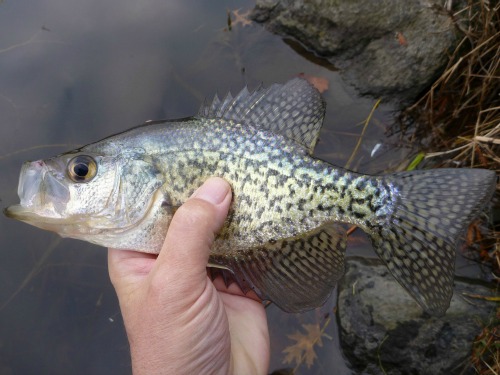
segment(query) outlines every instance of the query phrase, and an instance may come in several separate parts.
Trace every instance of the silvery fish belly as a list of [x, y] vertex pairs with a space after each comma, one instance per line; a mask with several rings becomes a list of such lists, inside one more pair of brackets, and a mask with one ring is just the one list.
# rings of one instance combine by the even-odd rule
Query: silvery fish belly
[[227, 282], [237, 282], [244, 291], [253, 290], [262, 298], [270, 300], [286, 311], [297, 312], [320, 306], [327, 298], [343, 273], [346, 233], [339, 223], [356, 224], [368, 234], [375, 250], [393, 275], [427, 312], [438, 315], [446, 311], [452, 295], [455, 251], [460, 234], [492, 197], [496, 176], [493, 171], [474, 169], [443, 169], [407, 172], [380, 176], [367, 176], [348, 171], [311, 157], [323, 121], [325, 106], [318, 92], [303, 79], [294, 79], [284, 84], [249, 92], [246, 88], [234, 98], [230, 95], [203, 106], [197, 116], [185, 119], [149, 123], [50, 159], [24, 163], [18, 187], [20, 203], [5, 210], [8, 216], [68, 237], [80, 239], [104, 246], [154, 253], [159, 252], [170, 221], [177, 208], [210, 176], [219, 176], [231, 183], [234, 199], [227, 219], [213, 246], [209, 264], [213, 276], [221, 274]]

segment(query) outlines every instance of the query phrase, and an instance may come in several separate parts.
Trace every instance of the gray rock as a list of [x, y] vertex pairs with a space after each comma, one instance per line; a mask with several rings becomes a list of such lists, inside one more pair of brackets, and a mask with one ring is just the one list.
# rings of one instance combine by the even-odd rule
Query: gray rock
[[361, 93], [375, 96], [396, 97], [400, 99], [411, 99], [420, 93], [434, 81], [448, 61], [448, 55], [457, 44], [457, 34], [450, 15], [438, 6], [443, 1], [431, 0], [386, 0], [378, 1], [356, 0], [343, 1], [337, 0], [257, 0], [252, 16], [254, 20], [264, 23], [268, 29], [286, 38], [297, 40], [307, 48], [328, 59], [339, 68], [347, 81], [356, 87]]
[[459, 280], [455, 281], [455, 290], [450, 307], [445, 316], [438, 318], [428, 316], [394, 279], [380, 260], [349, 258], [345, 276], [339, 287], [338, 308], [341, 344], [345, 355], [350, 362], [354, 370], [361, 374], [387, 374], [392, 375], [415, 374], [469, 374], [471, 370], [468, 364], [471, 352], [471, 344], [481, 330], [481, 322], [486, 322], [495, 308], [495, 304], [482, 300], [464, 298], [463, 291], [472, 294], [491, 295], [490, 290], [484, 286]]

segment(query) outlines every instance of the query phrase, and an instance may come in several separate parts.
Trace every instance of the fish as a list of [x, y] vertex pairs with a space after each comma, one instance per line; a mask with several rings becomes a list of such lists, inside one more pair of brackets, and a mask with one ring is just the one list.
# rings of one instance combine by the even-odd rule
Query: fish
[[271, 301], [286, 312], [301, 312], [322, 306], [345, 272], [346, 223], [357, 226], [366, 232], [376, 253], [383, 261], [392, 275], [426, 312], [433, 315], [443, 315], [449, 306], [453, 290], [455, 254], [462, 233], [470, 222], [481, 213], [493, 195], [496, 178], [495, 172], [482, 169], [434, 169], [378, 175], [365, 175], [336, 166], [312, 156], [325, 116], [325, 103], [318, 91], [304, 79], [295, 78], [283, 84], [276, 84], [251, 91], [245, 88], [234, 97], [230, 94], [202, 105], [197, 115], [181, 119], [153, 121], [48, 159], [26, 162], [21, 169], [18, 188], [20, 203], [4, 210], [7, 216], [66, 237], [87, 241], [101, 246], [155, 253], [160, 251], [170, 222], [175, 212], [204, 181], [213, 176], [224, 178], [232, 187], [233, 197], [227, 218], [214, 241], [207, 267], [212, 277], [222, 276], [227, 283], [236, 282], [244, 292], [253, 291], [262, 299]]

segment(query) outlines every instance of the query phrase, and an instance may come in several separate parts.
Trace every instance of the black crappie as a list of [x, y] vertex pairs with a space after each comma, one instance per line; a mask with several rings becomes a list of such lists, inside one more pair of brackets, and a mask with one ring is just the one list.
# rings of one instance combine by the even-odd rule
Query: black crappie
[[319, 93], [303, 79], [294, 79], [283, 85], [276, 85], [250, 93], [246, 88], [234, 98], [229, 95], [222, 101], [216, 97], [210, 105], [204, 105], [196, 117], [169, 121], [152, 122], [50, 159], [24, 163], [21, 173], [18, 191], [21, 203], [6, 210], [8, 216], [60, 234], [105, 246], [156, 253], [160, 250], [170, 219], [177, 208], [210, 176], [221, 176], [232, 185], [234, 199], [226, 223], [215, 241], [209, 264], [227, 279], [237, 281], [244, 290], [254, 289], [261, 298], [270, 300], [286, 311], [296, 312], [322, 305], [344, 271], [345, 231], [337, 223], [354, 223], [368, 233], [378, 255], [384, 260], [392, 274], [427, 312], [440, 315], [446, 311], [452, 294], [455, 252], [460, 233], [492, 197], [496, 177], [493, 171], [474, 169], [444, 169], [408, 172], [381, 176], [367, 176], [339, 168], [311, 156], [322, 124], [325, 108]]

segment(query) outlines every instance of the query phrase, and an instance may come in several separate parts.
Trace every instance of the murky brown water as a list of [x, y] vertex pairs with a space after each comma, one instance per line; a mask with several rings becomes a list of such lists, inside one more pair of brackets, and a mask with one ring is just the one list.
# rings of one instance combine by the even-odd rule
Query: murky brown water
[[[241, 9], [239, 15], [254, 6], [252, 1], [183, 2], [179, 0], [113, 1], [40, 0], [35, 2], [0, 2], [0, 165], [3, 177], [0, 181], [0, 198], [4, 207], [17, 201], [16, 191], [19, 169], [24, 160], [43, 158], [126, 129], [150, 119], [183, 117], [195, 114], [201, 102], [215, 93], [236, 92], [246, 84], [252, 87], [285, 81], [303, 72], [328, 81], [329, 88], [324, 94], [327, 103], [327, 116], [316, 155], [339, 165], [345, 165], [355, 147], [363, 127], [361, 123], [368, 115], [376, 100], [356, 98], [339, 78], [336, 72], [315, 64], [298, 54], [279, 38], [233, 14], [232, 31], [227, 30], [227, 10]], [[105, 249], [75, 240], [62, 240], [55, 235], [0, 216], [0, 374], [130, 374], [128, 347], [115, 294], [108, 279]], [[326, 334], [321, 347], [315, 347], [318, 358], [310, 368], [303, 364], [299, 369], [300, 374], [350, 374], [338, 348], [334, 311], [335, 301], [333, 297], [323, 308], [300, 315], [285, 314], [271, 306], [269, 312], [273, 350], [271, 370], [295, 367], [295, 363], [284, 365], [284, 349], [295, 342], [287, 336], [297, 330], [305, 333], [302, 324], [319, 324]], [[379, 172], [403, 158], [399, 151], [377, 153], [373, 159], [370, 154], [392, 120], [387, 107], [381, 106], [368, 128], [351, 167], [364, 172]]]

